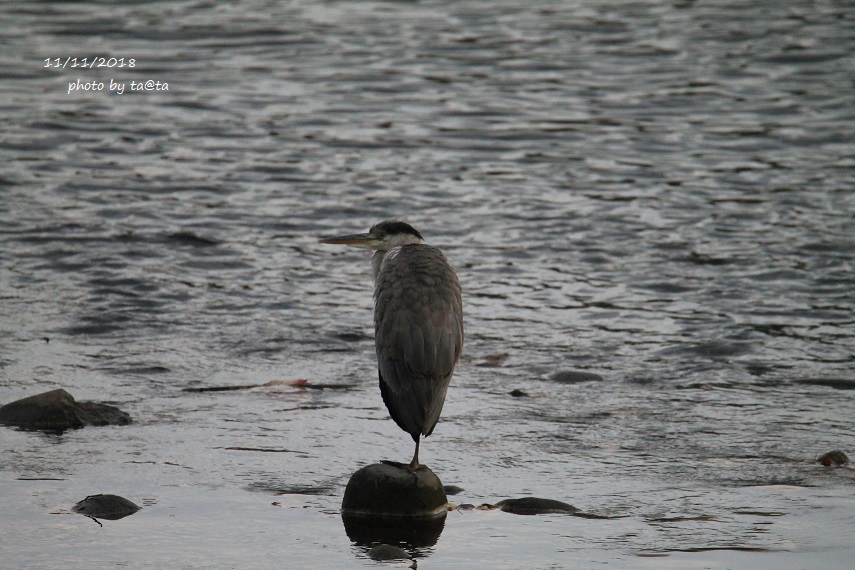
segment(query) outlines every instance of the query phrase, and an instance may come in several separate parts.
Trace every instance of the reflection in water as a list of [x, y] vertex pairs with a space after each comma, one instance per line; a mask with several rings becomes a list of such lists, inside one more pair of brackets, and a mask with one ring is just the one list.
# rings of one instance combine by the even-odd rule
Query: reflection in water
[[346, 534], [353, 543], [363, 548], [366, 553], [372, 547], [379, 544], [386, 544], [397, 545], [405, 549], [414, 557], [420, 557], [427, 556], [431, 552], [430, 548], [436, 545], [445, 525], [446, 516], [427, 520], [400, 519], [396, 520], [353, 516], [349, 516], [343, 513], [342, 518]]

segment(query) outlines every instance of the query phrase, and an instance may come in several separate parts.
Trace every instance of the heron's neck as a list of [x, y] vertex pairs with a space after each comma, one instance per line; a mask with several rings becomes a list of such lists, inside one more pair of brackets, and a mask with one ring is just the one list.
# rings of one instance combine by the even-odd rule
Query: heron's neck
[[376, 286], [380, 274], [383, 268], [384, 261], [390, 260], [399, 254], [402, 246], [395, 246], [387, 251], [381, 250], [377, 250], [372, 257], [372, 272], [374, 280]]
[[417, 237], [410, 234], [400, 234], [394, 236], [385, 244], [388, 249], [384, 250], [380, 249], [376, 250], [372, 258], [372, 271], [374, 280], [376, 285], [379, 275], [382, 269], [384, 260], [387, 255], [393, 257], [398, 254], [403, 246], [422, 243], [422, 240]]
[[372, 258], [372, 273], [375, 284], [376, 285], [380, 272], [382, 267], [383, 261], [388, 251], [376, 250]]

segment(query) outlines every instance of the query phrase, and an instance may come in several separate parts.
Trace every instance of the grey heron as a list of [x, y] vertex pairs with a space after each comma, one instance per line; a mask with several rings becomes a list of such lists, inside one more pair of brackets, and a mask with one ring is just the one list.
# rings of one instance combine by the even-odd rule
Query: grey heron
[[439, 419], [451, 378], [463, 348], [463, 323], [461, 289], [455, 272], [439, 249], [423, 243], [423, 236], [410, 225], [400, 221], [388, 220], [373, 225], [367, 233], [346, 235], [322, 239], [320, 243], [350, 245], [374, 250], [372, 265], [375, 286], [374, 301], [375, 346], [378, 363], [381, 396], [392, 418], [399, 427], [411, 435], [415, 443], [415, 452], [409, 468], [419, 469], [418, 454], [421, 435], [430, 436]]

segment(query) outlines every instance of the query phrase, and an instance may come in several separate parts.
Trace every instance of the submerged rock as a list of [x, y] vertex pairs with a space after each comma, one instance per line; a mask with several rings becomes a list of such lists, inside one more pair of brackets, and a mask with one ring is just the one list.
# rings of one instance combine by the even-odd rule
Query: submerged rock
[[371, 559], [376, 561], [391, 560], [401, 560], [410, 559], [411, 557], [404, 549], [387, 544], [380, 544], [370, 549], [367, 554]]
[[849, 464], [849, 458], [845, 453], [839, 450], [835, 450], [822, 455], [817, 461], [824, 466], [841, 466]]
[[579, 509], [561, 501], [531, 497], [526, 497], [517, 499], [505, 499], [491, 506], [494, 508], [498, 508], [505, 512], [523, 515], [550, 514], [573, 514], [578, 513]]
[[132, 422], [130, 415], [114, 406], [93, 402], [77, 402], [65, 389], [57, 389], [15, 401], [0, 407], [0, 423], [28, 430], [35, 430], [61, 432], [70, 429], [77, 429], [89, 425], [97, 426], [112, 425], [126, 425]]
[[345, 490], [342, 506], [342, 515], [372, 518], [394, 518], [434, 519], [446, 516], [447, 498], [441, 482], [431, 470], [424, 466], [415, 471], [403, 464], [385, 462], [366, 466], [360, 469], [351, 476]]
[[556, 372], [549, 376], [550, 381], [563, 384], [572, 384], [596, 381], [603, 381], [603, 377], [595, 373], [576, 370], [566, 370]]
[[139, 511], [141, 507], [122, 497], [109, 494], [98, 494], [89, 496], [75, 504], [71, 509], [75, 512], [95, 519], [118, 520]]

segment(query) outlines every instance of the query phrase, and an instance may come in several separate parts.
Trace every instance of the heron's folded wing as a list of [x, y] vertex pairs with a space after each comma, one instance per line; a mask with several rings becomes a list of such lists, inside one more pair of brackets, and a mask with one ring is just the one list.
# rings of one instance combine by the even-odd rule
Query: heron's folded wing
[[429, 245], [404, 246], [395, 256], [387, 256], [377, 280], [375, 294], [375, 341], [384, 399], [396, 424], [412, 434], [430, 434], [440, 414], [449, 382], [463, 345], [463, 330], [461, 292], [456, 276], [440, 251]]

